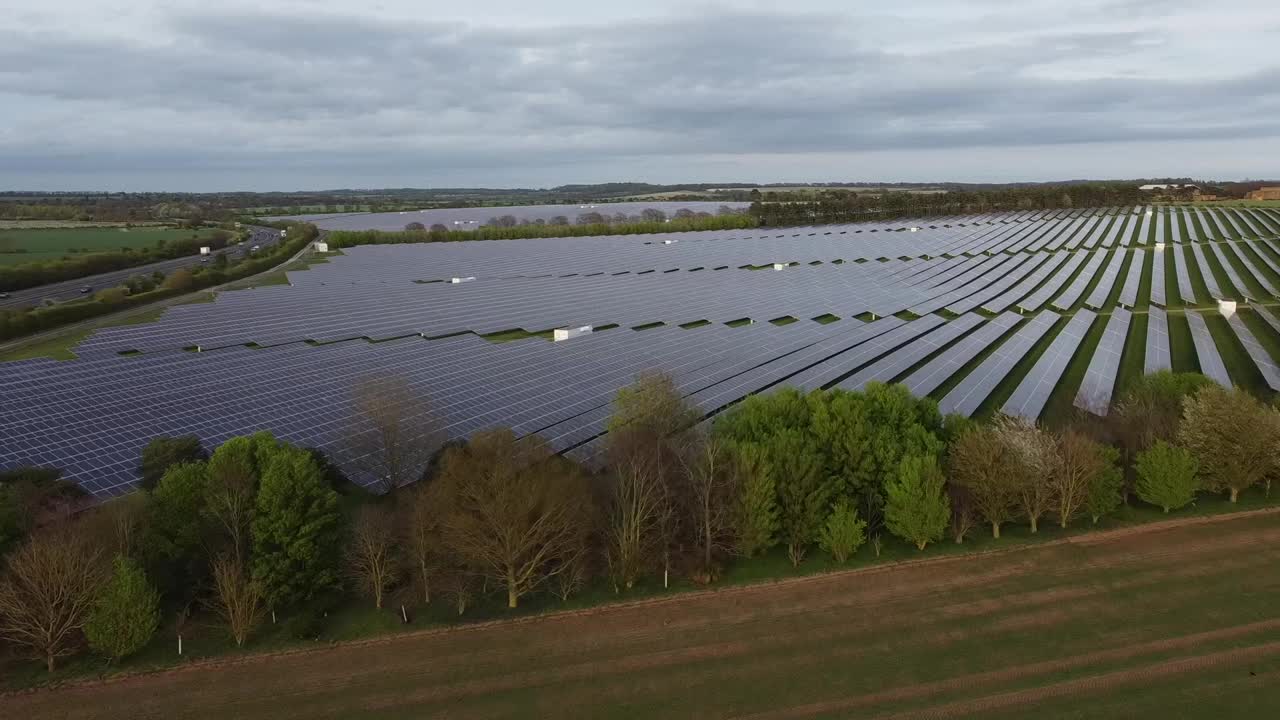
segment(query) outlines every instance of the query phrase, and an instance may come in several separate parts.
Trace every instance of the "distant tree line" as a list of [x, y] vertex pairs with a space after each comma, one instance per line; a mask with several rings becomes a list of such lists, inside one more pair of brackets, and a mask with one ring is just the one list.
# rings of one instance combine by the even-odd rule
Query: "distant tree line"
[[941, 416], [934, 401], [915, 398], [901, 386], [873, 383], [863, 392], [782, 390], [748, 398], [708, 423], [665, 374], [645, 374], [617, 394], [597, 461], [585, 467], [555, 453], [545, 440], [496, 427], [463, 441], [443, 442], [429, 405], [403, 379], [375, 377], [352, 388], [355, 416], [337, 453], [378, 492], [369, 496], [351, 484], [323, 452], [291, 446], [266, 432], [230, 439], [209, 453], [195, 437], [157, 438], [141, 453], [141, 491], [86, 509], [78, 489], [58, 481], [58, 470], [27, 468], [0, 474], [0, 638], [53, 669], [60, 659], [88, 649], [115, 662], [146, 646], [161, 626], [181, 638], [192, 613], [213, 619], [238, 646], [275, 623], [293, 638], [317, 638], [327, 613], [345, 604], [392, 609], [401, 620], [438, 603], [459, 616], [482, 604], [517, 608], [529, 597], [561, 602], [594, 585], [620, 594], [680, 578], [700, 584], [716, 582], [731, 564], [775, 552], [797, 565], [819, 551], [835, 565], [879, 555], [888, 542], [920, 552], [945, 539], [960, 544], [983, 526], [997, 539], [1016, 524], [1035, 534], [1045, 522], [1090, 525], [1139, 500], [1169, 512], [1193, 503], [1201, 492], [1225, 493], [1233, 501], [1255, 486], [1267, 493], [1280, 467], [1280, 412], [1240, 390], [1226, 390], [1200, 376], [1163, 372], [1141, 379], [1106, 420], [1077, 421], [1058, 431], [1004, 415], [985, 422]]
[[793, 198], [786, 193], [770, 193], [768, 200], [754, 193], [750, 213], [765, 225], [775, 226], [837, 223], [897, 217], [1044, 209], [1140, 205], [1144, 200], [1135, 183], [1053, 184], [983, 190], [951, 190], [945, 193], [922, 193], [900, 192], [866, 194], [836, 191], [823, 192], [816, 201], [809, 192]]
[[740, 213], [702, 217], [674, 217], [670, 219], [633, 221], [629, 220], [625, 223], [591, 222], [596, 218], [586, 217], [584, 222], [571, 225], [567, 217], [555, 218], [544, 223], [508, 224], [516, 219], [512, 215], [508, 221], [500, 218], [496, 224], [483, 225], [471, 230], [452, 230], [441, 224], [434, 225], [429, 228], [419, 228], [420, 223], [413, 223], [403, 231], [331, 231], [328, 235], [330, 243], [336, 248], [373, 244], [388, 244], [518, 239], [529, 238], [645, 234], [707, 230], [743, 229], [757, 227], [757, 218]]
[[179, 268], [167, 276], [157, 273], [133, 276], [121, 286], [99, 290], [91, 299], [52, 304], [47, 306], [17, 310], [0, 309], [0, 340], [11, 339], [167, 298], [245, 278], [272, 268], [290, 258], [318, 236], [318, 230], [311, 224], [293, 224], [287, 240], [260, 252], [252, 253], [233, 263], [223, 254], [217, 255], [209, 265], [193, 269]]

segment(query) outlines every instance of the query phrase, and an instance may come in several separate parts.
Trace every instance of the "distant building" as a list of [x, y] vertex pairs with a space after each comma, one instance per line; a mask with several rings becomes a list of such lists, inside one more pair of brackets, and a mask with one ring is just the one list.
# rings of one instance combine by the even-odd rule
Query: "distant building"
[[1246, 194], [1245, 199], [1250, 200], [1280, 200], [1280, 187], [1264, 187]]
[[1147, 184], [1139, 186], [1138, 190], [1143, 191], [1178, 190], [1186, 188], [1198, 189], [1198, 186], [1191, 184], [1184, 185], [1176, 184]]

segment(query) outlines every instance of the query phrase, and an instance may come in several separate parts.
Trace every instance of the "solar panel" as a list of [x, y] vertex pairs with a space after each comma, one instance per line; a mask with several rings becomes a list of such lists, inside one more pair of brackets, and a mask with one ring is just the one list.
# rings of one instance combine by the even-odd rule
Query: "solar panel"
[[[1253, 280], [1264, 289], [1267, 294], [1274, 296], [1279, 294], [1274, 285], [1252, 260], [1248, 252], [1244, 250], [1245, 243], [1243, 242], [1230, 248], [1231, 252], [1226, 248], [1218, 248], [1216, 252], [1224, 266], [1230, 266], [1228, 262], [1229, 257], [1234, 254], [1235, 257], [1246, 270], [1239, 277], [1243, 278], [1247, 277]], [[1253, 294], [1247, 291], [1246, 287], [1241, 287], [1247, 298]]]
[[1144, 250], [1136, 249], [1131, 252], [1131, 258], [1125, 281], [1119, 297], [1119, 304], [1131, 308], [1136, 306], [1145, 259]]
[[914, 365], [982, 323], [984, 319], [981, 315], [967, 314], [942, 325], [919, 337], [894, 352], [871, 364], [838, 383], [837, 387], [848, 390], [861, 390], [871, 381], [887, 382], [907, 371]]
[[1144, 357], [1144, 374], [1151, 374], [1159, 371], [1172, 369], [1170, 344], [1167, 317], [1163, 309], [1153, 306], [1148, 309], [1148, 320], [1147, 333]]
[[1152, 270], [1150, 290], [1150, 302], [1162, 306], [1167, 305], [1166, 298], [1166, 287], [1167, 279], [1165, 265], [1166, 250], [1162, 247], [1152, 250]]
[[931, 393], [945, 382], [965, 365], [997, 342], [1023, 320], [1017, 313], [1003, 313], [964, 338], [934, 358], [903, 380], [903, 384], [917, 397], [922, 397]]
[[1274, 391], [1280, 391], [1280, 370], [1268, 352], [1258, 341], [1238, 313], [1231, 313], [1226, 317], [1227, 323], [1240, 341], [1269, 388]]
[[[351, 386], [366, 374], [401, 375], [429, 400], [450, 438], [497, 425], [546, 436], [557, 450], [589, 457], [599, 446], [615, 392], [645, 369], [670, 372], [682, 393], [711, 415], [752, 394], [791, 384], [809, 387], [907, 376], [912, 392], [932, 393], [950, 379], [960, 381], [948, 397], [971, 414], [1035, 343], [1052, 330], [1058, 315], [1046, 312], [1026, 320], [1007, 312], [988, 321], [966, 312], [952, 322], [928, 312], [909, 322], [893, 315], [907, 308], [1042, 308], [1072, 278], [1097, 256], [1055, 249], [1123, 241], [1131, 207], [1113, 211], [1020, 212], [813, 227], [354, 247], [304, 272], [289, 271], [289, 285], [220, 293], [214, 302], [170, 307], [158, 322], [99, 330], [80, 343], [76, 363], [35, 360], [1, 364], [0, 466], [33, 463], [62, 466], [70, 479], [103, 496], [121, 493], [134, 484], [139, 451], [153, 436], [194, 433], [209, 447], [236, 435], [269, 428], [284, 440], [336, 452], [346, 436], [365, 431], [351, 410]], [[621, 326], [556, 344], [538, 339], [494, 344], [475, 335], [518, 328], [531, 331], [588, 324]], [[953, 376], [997, 342], [996, 351], [964, 379]], [[781, 327], [764, 321], [788, 315], [801, 320]], [[841, 320], [824, 326], [808, 319], [829, 314]], [[742, 328], [724, 325], [745, 316], [756, 321]], [[358, 482], [360, 470], [337, 458]], [[118, 357], [121, 350], [141, 350], [136, 357]], [[665, 324], [639, 333], [631, 327]]]
[[1093, 252], [1084, 268], [1063, 293], [1052, 302], [1053, 307], [1063, 310], [1069, 310], [1074, 306], [1096, 275], [1107, 255], [1105, 251]]
[[1266, 308], [1260, 305], [1255, 305], [1250, 308], [1256, 313], [1274, 330], [1280, 334], [1280, 320]]
[[1178, 289], [1181, 300], [1194, 305], [1197, 301], [1191, 281], [1185, 256], [1185, 249], [1180, 246], [1175, 246], [1172, 253], [1173, 255]]
[[1185, 312], [1202, 374], [1228, 388], [1232, 387], [1232, 383], [1204, 319], [1198, 312], [1189, 309]]
[[1114, 286], [1116, 280], [1125, 260], [1126, 251], [1116, 250], [1112, 255], [1097, 283], [1085, 302], [1086, 306], [1096, 309], [1100, 309], [1105, 306]]
[[1083, 252], [1069, 253], [1070, 259], [1038, 289], [1034, 293], [1017, 304], [1018, 309], [1024, 312], [1035, 312], [1040, 310], [1067, 282], [1088, 258], [1090, 254]]
[[1116, 308], [1109, 319], [1088, 366], [1083, 380], [1073, 402], [1075, 406], [1100, 416], [1104, 416], [1108, 414], [1131, 319], [1131, 313], [1123, 308]]
[[903, 324], [854, 347], [824, 360], [789, 378], [787, 384], [806, 390], [811, 390], [826, 386], [848, 373], [911, 341], [915, 338], [945, 323], [941, 317], [930, 315]]
[[939, 409], [944, 414], [956, 413], [970, 417], [1014, 367], [1057, 322], [1062, 317], [1048, 310], [1037, 315], [1000, 346], [944, 397], [939, 402]]
[[1047, 401], [1097, 316], [1091, 311], [1082, 309], [1075, 314], [1038, 360], [1001, 408], [1004, 413], [1034, 421], [1040, 416]]
[[1219, 285], [1215, 276], [1205, 256], [1203, 249], [1202, 244], [1197, 243], [1190, 245], [1191, 251], [1201, 275], [1211, 297], [1215, 300], [1219, 300], [1229, 297], [1223, 291]]

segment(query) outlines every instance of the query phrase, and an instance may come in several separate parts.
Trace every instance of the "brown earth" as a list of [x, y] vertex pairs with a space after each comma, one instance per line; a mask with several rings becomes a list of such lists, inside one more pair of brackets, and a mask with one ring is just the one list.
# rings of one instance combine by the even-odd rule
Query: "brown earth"
[[[0, 718], [35, 718], [596, 717], [960, 717], [1026, 711], [1064, 696], [1083, 702], [1203, 673], [1249, 666], [1265, 677], [1280, 670], [1280, 523], [1273, 512], [1185, 520], [1071, 539], [1003, 552], [949, 557], [603, 607], [596, 610], [390, 637], [309, 651], [260, 656], [0, 697]], [[1229, 675], [1221, 687], [1273, 688]]]

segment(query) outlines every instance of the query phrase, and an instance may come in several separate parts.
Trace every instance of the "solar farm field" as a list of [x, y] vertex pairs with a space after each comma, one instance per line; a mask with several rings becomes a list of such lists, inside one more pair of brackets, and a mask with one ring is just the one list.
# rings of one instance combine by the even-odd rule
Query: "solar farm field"
[[643, 202], [617, 202], [559, 205], [497, 206], [466, 208], [445, 208], [373, 213], [337, 213], [273, 217], [266, 219], [273, 220], [311, 222], [321, 229], [332, 230], [369, 230], [400, 231], [409, 223], [417, 222], [427, 226], [442, 224], [453, 230], [469, 230], [483, 225], [494, 217], [510, 215], [519, 221], [550, 220], [560, 215], [573, 222], [582, 213], [596, 212], [608, 216], [618, 213], [635, 216], [645, 209], [656, 209], [673, 216], [679, 210], [715, 213], [723, 205], [743, 210], [747, 205], [741, 202], [681, 201], [647, 201]]
[[315, 647], [290, 653], [256, 655], [0, 698], [0, 707], [20, 718], [523, 718], [527, 717], [662, 718], [1042, 718], [1147, 717], [1198, 719], [1274, 717], [1280, 702], [1280, 626], [1273, 601], [1280, 588], [1280, 529], [1273, 510], [1101, 532], [1004, 552], [969, 554], [714, 590], [519, 620]]
[[[210, 445], [264, 428], [295, 444], [333, 450], [353, 432], [352, 387], [368, 375], [400, 375], [425, 395], [453, 438], [498, 425], [544, 436], [556, 449], [588, 462], [599, 450], [612, 397], [643, 370], [668, 371], [686, 396], [710, 417], [748, 395], [782, 387], [858, 389], [873, 381], [897, 382], [937, 400], [944, 411], [979, 416], [1002, 412], [1054, 423], [1080, 411], [1103, 415], [1128, 381], [1158, 369], [1193, 370], [1266, 396], [1280, 388], [1280, 211], [1255, 208], [1122, 207], [1003, 213], [831, 226], [642, 235], [350, 247], [327, 262], [290, 275], [291, 285], [223, 293], [213, 303], [171, 307], [156, 323], [101, 329], [76, 346], [77, 361], [34, 359], [1, 364], [0, 466], [53, 465], [100, 497], [121, 494], [133, 486], [139, 451], [154, 436], [192, 433]], [[597, 331], [559, 343], [527, 336], [587, 324]]]
[[191, 237], [194, 231], [167, 227], [91, 227], [87, 228], [13, 229], [0, 229], [0, 264], [15, 264], [59, 259], [74, 250], [86, 252], [98, 252], [115, 251], [125, 247], [136, 248], [153, 247], [160, 240], [172, 241]]

